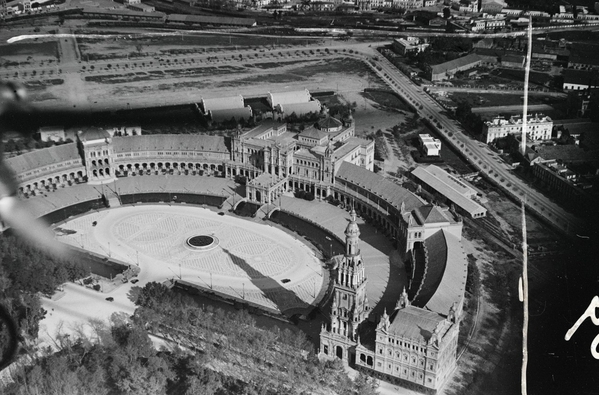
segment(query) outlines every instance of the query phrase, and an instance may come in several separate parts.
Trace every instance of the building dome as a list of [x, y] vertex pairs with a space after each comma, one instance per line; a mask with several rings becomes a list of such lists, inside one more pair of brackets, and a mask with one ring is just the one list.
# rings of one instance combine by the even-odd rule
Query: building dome
[[326, 116], [326, 117], [318, 121], [318, 128], [323, 131], [328, 132], [334, 132], [339, 131], [341, 130], [343, 125], [342, 122], [335, 118], [334, 117]]
[[358, 237], [360, 233], [360, 231], [358, 225], [356, 221], [356, 213], [354, 209], [352, 209], [351, 214], [351, 219], [345, 231], [345, 235], [349, 237], [352, 236]]

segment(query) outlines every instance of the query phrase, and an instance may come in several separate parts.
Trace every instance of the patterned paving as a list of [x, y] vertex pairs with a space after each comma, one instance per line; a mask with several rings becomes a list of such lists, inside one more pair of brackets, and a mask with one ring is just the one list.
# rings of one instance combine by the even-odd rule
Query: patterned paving
[[[288, 235], [272, 227], [229, 216], [221, 217], [209, 210], [182, 206], [154, 206], [142, 205], [92, 213], [73, 219], [62, 225], [63, 229], [75, 230], [76, 234], [61, 236], [61, 241], [104, 255], [108, 254], [134, 264], [137, 250], [143, 275], [144, 271], [154, 276], [164, 276], [159, 281], [182, 274], [184, 279], [229, 295], [282, 311], [309, 306], [323, 287], [322, 268], [307, 246]], [[220, 240], [219, 246], [209, 251], [199, 251], [189, 248], [185, 242], [191, 236], [200, 234], [213, 235]], [[98, 221], [97, 226], [92, 226], [92, 221]], [[290, 279], [283, 284], [282, 279]]]

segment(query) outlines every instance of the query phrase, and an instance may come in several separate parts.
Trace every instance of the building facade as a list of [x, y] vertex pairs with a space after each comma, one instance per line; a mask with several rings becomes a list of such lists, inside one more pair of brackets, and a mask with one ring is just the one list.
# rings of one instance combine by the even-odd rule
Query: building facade
[[480, 56], [475, 54], [470, 54], [463, 57], [447, 62], [441, 64], [428, 66], [428, 74], [431, 81], [439, 81], [452, 78], [455, 73], [471, 69], [480, 65], [482, 60]]
[[565, 164], [559, 163], [556, 159], [550, 160], [542, 160], [536, 161], [532, 167], [533, 174], [542, 184], [547, 189], [555, 192], [559, 195], [565, 198], [578, 198], [583, 195], [584, 191], [582, 187], [583, 183], [579, 183], [579, 176], [575, 172], [571, 170]]
[[[484, 122], [481, 138], [483, 142], [488, 143], [495, 141], [496, 139], [505, 137], [509, 134], [521, 134], [523, 125], [521, 116], [513, 116], [508, 119], [500, 117], [495, 118], [491, 121]], [[527, 137], [531, 140], [548, 140], [552, 137], [553, 122], [551, 118], [542, 114], [536, 114], [528, 116], [527, 127]]]
[[456, 366], [459, 329], [459, 321], [455, 309], [451, 308], [446, 317], [411, 305], [405, 289], [394, 310], [390, 315], [385, 312], [381, 318], [376, 328], [375, 343], [373, 351], [364, 345], [357, 346], [356, 350], [357, 356], [356, 365], [367, 370], [373, 370], [378, 377], [421, 390], [423, 392], [434, 393], [444, 385]]
[[370, 310], [366, 294], [367, 280], [364, 269], [365, 264], [359, 250], [359, 228], [356, 222], [356, 213], [352, 210], [351, 219], [345, 231], [346, 239], [346, 252], [337, 264], [333, 294], [328, 323], [321, 326], [319, 355], [324, 358], [338, 358], [357, 367], [396, 383], [410, 385], [434, 393], [443, 386], [456, 366], [459, 326], [457, 304], [452, 305], [446, 315], [411, 305], [405, 288], [401, 295], [393, 312], [389, 315], [385, 312], [374, 329], [367, 320]]
[[431, 45], [427, 43], [421, 43], [420, 39], [416, 37], [407, 37], [405, 38], [394, 39], [392, 45], [394, 50], [401, 55], [405, 55], [409, 53], [417, 53], [423, 51]]
[[425, 156], [430, 157], [436, 157], [440, 156], [441, 146], [441, 141], [438, 139], [436, 139], [429, 134], [419, 134], [418, 138], [419, 140], [419, 145], [422, 152]]

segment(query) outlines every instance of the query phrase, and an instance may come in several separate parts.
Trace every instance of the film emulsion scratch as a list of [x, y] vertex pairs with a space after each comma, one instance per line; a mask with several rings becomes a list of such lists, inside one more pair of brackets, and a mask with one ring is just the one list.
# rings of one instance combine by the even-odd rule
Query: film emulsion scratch
[[523, 1], [358, 0], [354, 2], [205, 0], [92, 0], [0, 1], [0, 325], [0, 393], [47, 393], [60, 386], [67, 393], [237, 393], [484, 394], [599, 393], [599, 343], [597, 235], [599, 191], [599, 11], [595, 4], [531, 6]]

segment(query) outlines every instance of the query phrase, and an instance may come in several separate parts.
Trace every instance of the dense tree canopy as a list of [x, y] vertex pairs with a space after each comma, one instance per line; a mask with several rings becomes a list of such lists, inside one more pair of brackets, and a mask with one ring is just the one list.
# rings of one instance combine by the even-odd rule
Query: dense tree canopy
[[[97, 322], [92, 323], [93, 333], [88, 337], [75, 337], [64, 335], [59, 337], [60, 350], [56, 353], [39, 356], [35, 364], [21, 368], [15, 376], [15, 383], [0, 389], [6, 395], [45, 394], [107, 395], [112, 394], [150, 395], [167, 394], [257, 394], [272, 395], [310, 393], [326, 388], [332, 394], [372, 395], [376, 393], [377, 383], [361, 373], [354, 381], [348, 378], [340, 361], [321, 362], [314, 354], [312, 346], [301, 332], [262, 329], [257, 327], [254, 319], [246, 312], [227, 313], [219, 309], [198, 306], [189, 296], [174, 292], [161, 284], [151, 283], [142, 290], [137, 301], [138, 307], [133, 317], [114, 313], [108, 325]], [[156, 350], [147, 332], [181, 345], [170, 350]]]
[[[18, 333], [24, 338], [35, 339], [38, 333], [40, 320], [44, 318], [45, 312], [41, 306], [39, 294], [52, 294], [58, 285], [68, 281], [83, 277], [85, 273], [84, 269], [68, 259], [61, 260], [51, 257], [27, 244], [18, 238], [10, 236], [1, 236], [0, 241], [0, 300], [16, 324]], [[4, 348], [9, 343], [6, 328], [0, 322], [0, 353], [4, 353]]]
[[472, 112], [472, 107], [467, 101], [463, 100], [458, 102], [457, 107], [455, 111], [455, 118], [463, 124], [471, 133], [475, 134], [479, 134], [482, 132], [483, 122], [480, 116]]

